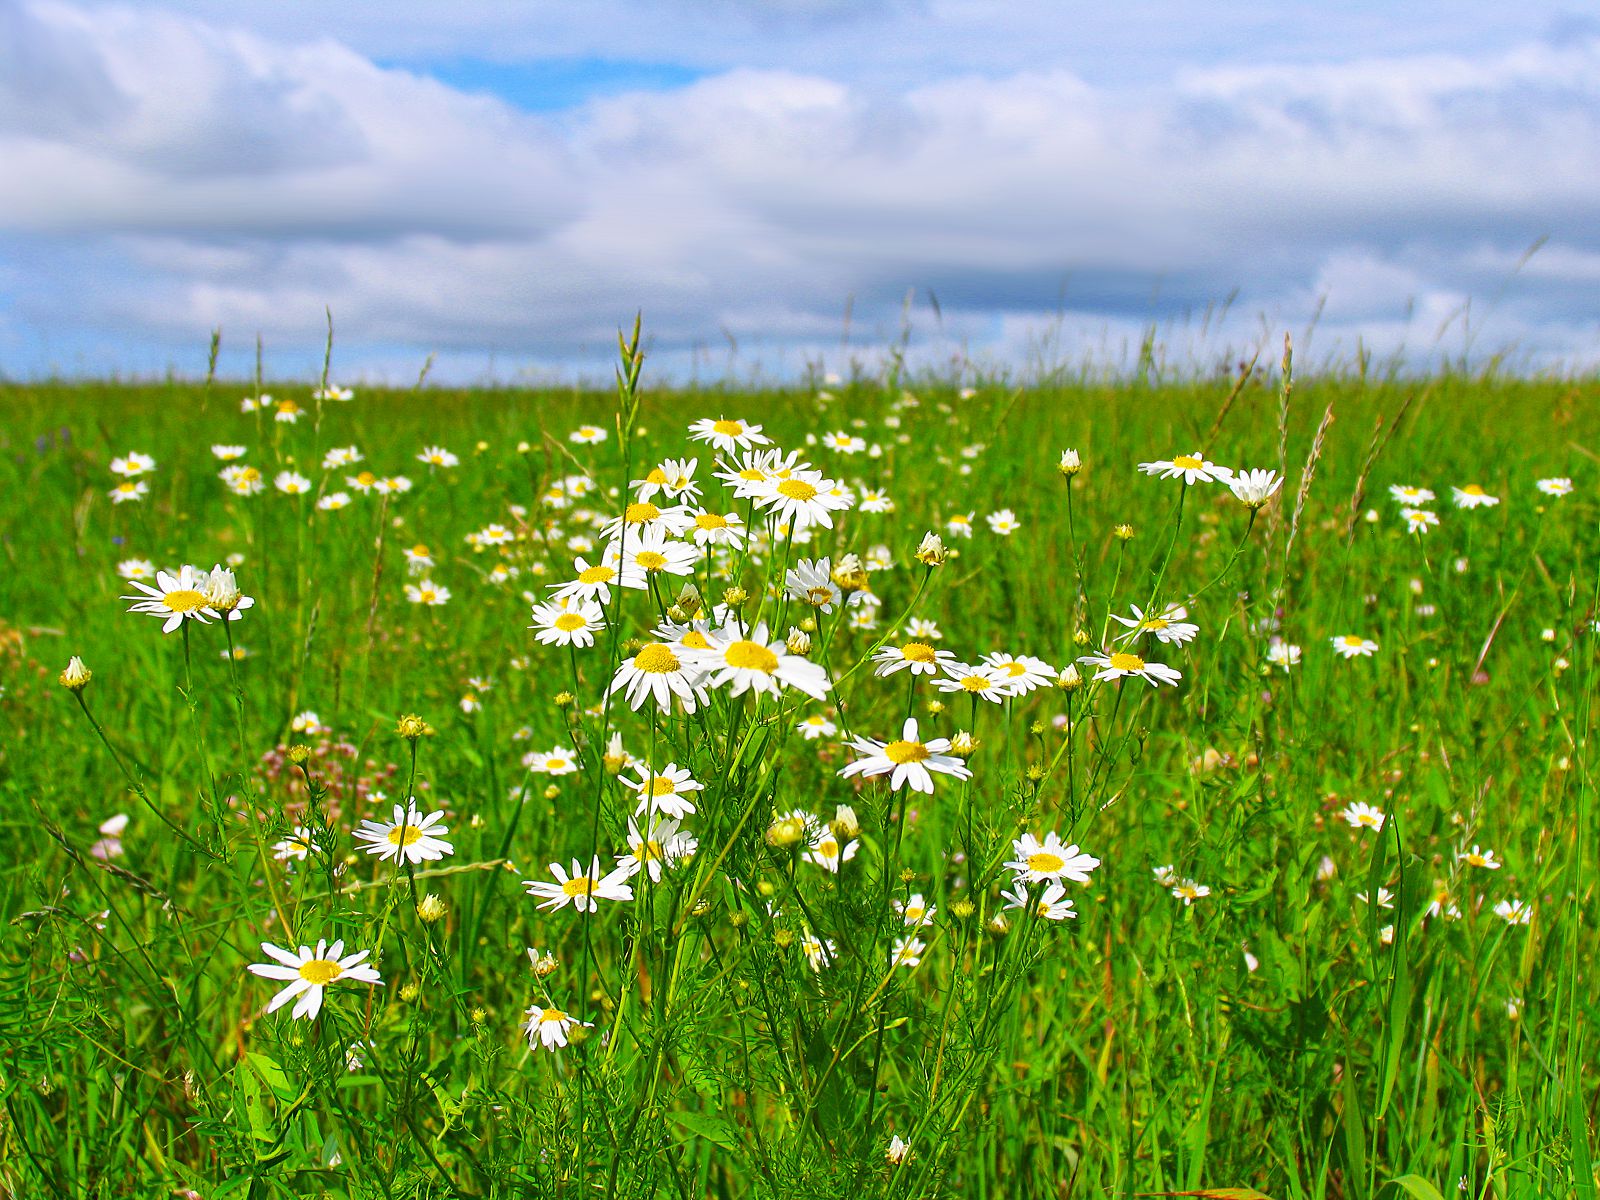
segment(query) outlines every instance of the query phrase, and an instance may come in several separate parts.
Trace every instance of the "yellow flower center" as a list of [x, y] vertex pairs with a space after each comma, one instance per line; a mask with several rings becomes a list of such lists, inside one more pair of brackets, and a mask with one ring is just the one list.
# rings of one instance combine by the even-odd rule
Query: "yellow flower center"
[[904, 918], [908, 921], [915, 922], [919, 922], [925, 914], [925, 908], [920, 905], [912, 905], [905, 908], [903, 914]]
[[1152, 631], [1158, 631], [1167, 629], [1170, 623], [1167, 619], [1158, 617], [1151, 617], [1142, 622], [1142, 628]]
[[826, 587], [811, 587], [807, 593], [807, 600], [811, 605], [820, 607], [830, 603], [835, 599], [836, 595], [832, 588]]
[[416, 824], [409, 822], [402, 825], [397, 825], [388, 832], [387, 839], [390, 844], [401, 847], [413, 845], [424, 836], [420, 827]]
[[653, 796], [659, 796], [671, 794], [675, 794], [677, 785], [672, 777], [659, 775], [652, 777], [648, 788]]
[[568, 760], [564, 757], [559, 756], [548, 758], [544, 764], [547, 770], [552, 771], [557, 771], [565, 769], [569, 764]]
[[683, 635], [679, 641], [684, 648], [702, 650], [710, 648], [710, 644], [704, 633], [697, 630], [691, 630]]
[[253, 467], [245, 466], [239, 472], [237, 478], [242, 482], [253, 482], [261, 478], [259, 470]]
[[565, 1022], [570, 1019], [569, 1014], [561, 1010], [553, 1009], [545, 1009], [540, 1019], [540, 1023], [548, 1023]]
[[1109, 665], [1115, 670], [1127, 672], [1137, 672], [1143, 670], [1146, 665], [1145, 661], [1137, 655], [1124, 652], [1117, 652], [1110, 656]]
[[713, 423], [713, 430], [717, 433], [730, 436], [737, 436], [743, 432], [744, 428], [741, 422], [727, 419], [719, 419]]
[[193, 589], [178, 589], [166, 593], [163, 597], [163, 603], [174, 612], [184, 613], [198, 610], [207, 606], [208, 602], [204, 593]]
[[411, 553], [414, 557], [422, 558], [426, 558], [430, 556], [429, 548], [423, 544], [417, 544], [412, 548]]
[[1033, 871], [1043, 873], [1052, 873], [1060, 871], [1065, 865], [1065, 860], [1056, 854], [1041, 851], [1030, 855], [1027, 860], [1028, 867]]
[[748, 467], [738, 471], [738, 476], [741, 480], [750, 481], [760, 481], [767, 478], [767, 473], [758, 468]]
[[563, 884], [562, 889], [565, 895], [574, 897], [591, 895], [594, 890], [595, 882], [589, 875], [572, 877]]
[[930, 752], [925, 745], [919, 742], [897, 740], [886, 745], [884, 755], [892, 762], [898, 765], [923, 761], [930, 757]]
[[786, 479], [777, 486], [777, 491], [785, 497], [801, 501], [811, 501], [819, 494], [816, 488], [803, 480], [793, 479]]
[[635, 502], [627, 506], [624, 516], [625, 524], [645, 524], [660, 517], [662, 511], [655, 505], [648, 502]]
[[707, 512], [695, 516], [696, 524], [699, 529], [708, 531], [718, 529], [727, 528], [729, 523], [723, 515]]
[[357, 475], [356, 479], [358, 486], [373, 486], [377, 481], [377, 477], [371, 471], [362, 471]]
[[993, 681], [982, 675], [968, 675], [961, 680], [961, 685], [964, 690], [974, 693], [982, 693], [993, 687]]
[[616, 577], [616, 572], [611, 566], [597, 565], [586, 569], [579, 574], [578, 581], [585, 584], [607, 583]]
[[432, 604], [437, 598], [437, 592], [433, 589], [421, 589], [419, 592], [419, 602]]
[[1013, 678], [1020, 677], [1027, 673], [1027, 667], [1022, 663], [1015, 661], [1012, 661], [1002, 664], [1001, 669], [1009, 676]]
[[344, 969], [336, 961], [324, 959], [312, 959], [300, 965], [298, 971], [301, 978], [314, 986], [325, 986], [342, 976]]
[[553, 623], [553, 628], [565, 632], [572, 632], [585, 627], [587, 623], [586, 618], [577, 613], [562, 613]]
[[290, 414], [299, 412], [299, 407], [293, 400], [284, 400], [277, 403], [277, 411], [281, 413]]
[[1471, 484], [1462, 488], [1461, 491], [1465, 494], [1476, 496], [1481, 496], [1486, 494], [1485, 490], [1481, 485]]
[[1203, 467], [1203, 461], [1199, 458], [1186, 455], [1180, 455], [1174, 457], [1173, 466], [1186, 470], [1196, 470]]
[[831, 837], [826, 837], [819, 842], [816, 847], [816, 852], [827, 859], [837, 856], [839, 849], [837, 841]]
[[911, 662], [920, 663], [932, 663], [936, 661], [936, 652], [932, 646], [923, 642], [914, 641], [904, 644], [901, 648], [901, 652], [904, 659]]
[[133, 493], [138, 491], [138, 484], [131, 482], [124, 482], [117, 485], [116, 490], [125, 493]]
[[780, 664], [777, 655], [765, 647], [753, 641], [743, 640], [732, 643], [726, 650], [723, 656], [726, 663], [731, 667], [760, 671], [771, 676], [777, 669]]
[[1361, 647], [1364, 643], [1364, 639], [1358, 636], [1348, 635], [1341, 639], [1346, 646], [1355, 647]]
[[659, 467], [651, 470], [646, 477], [646, 482], [664, 486], [668, 481], [664, 471]]
[[645, 647], [635, 656], [634, 665], [637, 670], [648, 673], [659, 674], [671, 673], [680, 669], [681, 664], [668, 645], [661, 643], [654, 643]]
[[635, 843], [632, 848], [635, 859], [641, 862], [660, 861], [664, 860], [664, 854], [658, 841], [652, 839], [641, 843]]
[[666, 567], [669, 561], [665, 555], [654, 551], [640, 552], [636, 557], [636, 561], [639, 566], [647, 571], [653, 572], [658, 571]]

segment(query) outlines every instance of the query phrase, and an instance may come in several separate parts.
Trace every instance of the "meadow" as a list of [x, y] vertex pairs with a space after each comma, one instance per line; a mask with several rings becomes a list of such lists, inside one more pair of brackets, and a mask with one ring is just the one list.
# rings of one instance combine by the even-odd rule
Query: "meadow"
[[932, 379], [889, 371], [772, 390], [654, 388], [635, 339], [624, 339], [615, 391], [340, 387], [323, 380], [0, 385], [0, 829], [0, 1192], [19, 1197], [1104, 1197], [1593, 1197], [1597, 1096], [1596, 721], [1600, 386], [1589, 380], [1328, 373], [1295, 379], [1286, 364], [1183, 378]]

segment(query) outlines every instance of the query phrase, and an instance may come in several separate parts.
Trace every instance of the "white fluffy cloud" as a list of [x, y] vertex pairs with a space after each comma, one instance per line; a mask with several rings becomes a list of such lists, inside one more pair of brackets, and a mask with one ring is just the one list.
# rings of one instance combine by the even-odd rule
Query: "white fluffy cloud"
[[[1475, 53], [1427, 53], [1314, 65], [1188, 69], [1158, 83], [1109, 89], [1059, 69], [966, 74], [895, 87], [813, 71], [731, 68], [674, 91], [626, 94], [542, 117], [390, 67], [336, 42], [278, 40], [170, 12], [0, 0], [0, 296], [0, 344], [29, 370], [78, 354], [89, 369], [145, 365], [203, 340], [209, 327], [315, 353], [325, 304], [335, 312], [345, 361], [382, 367], [437, 347], [459, 365], [493, 349], [508, 363], [592, 361], [637, 307], [669, 360], [730, 338], [788, 365], [836, 344], [847, 302], [868, 335], [895, 327], [907, 287], [938, 297], [946, 342], [930, 338], [930, 355], [955, 342], [1018, 360], [1060, 309], [1073, 346], [1090, 347], [1153, 318], [1174, 323], [1239, 289], [1232, 319], [1207, 327], [1218, 354], [1275, 322], [1300, 323], [1326, 298], [1322, 345], [1349, 348], [1357, 337], [1430, 349], [1432, 315], [1494, 296], [1488, 341], [1516, 342], [1535, 359], [1592, 359], [1597, 347], [1585, 306], [1600, 260], [1600, 39], [1576, 36]], [[886, 19], [904, 5], [797, 1], [785, 20], [826, 24]]]

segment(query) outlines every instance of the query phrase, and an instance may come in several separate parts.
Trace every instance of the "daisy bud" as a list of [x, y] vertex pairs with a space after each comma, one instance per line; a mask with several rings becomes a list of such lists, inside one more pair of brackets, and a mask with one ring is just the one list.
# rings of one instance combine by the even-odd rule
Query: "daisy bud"
[[560, 788], [554, 784], [550, 784], [544, 789], [543, 798], [547, 801], [554, 801], [560, 794]]
[[403, 739], [414, 743], [431, 731], [426, 722], [419, 716], [415, 714], [407, 714], [400, 717], [396, 727], [396, 733]]
[[1068, 449], [1063, 451], [1057, 468], [1063, 476], [1069, 478], [1081, 472], [1082, 468], [1080, 457], [1077, 449]]
[[436, 923], [446, 915], [447, 909], [440, 897], [432, 893], [427, 893], [417, 907], [417, 914], [420, 920], [427, 924]]
[[698, 918], [702, 918], [709, 914], [711, 910], [711, 903], [703, 897], [694, 903], [690, 910], [690, 915]]
[[936, 716], [942, 714], [945, 710], [945, 706], [941, 701], [933, 700], [927, 704], [927, 710], [930, 715]]
[[776, 820], [770, 825], [765, 834], [766, 843], [775, 849], [790, 849], [799, 844], [804, 836], [804, 824], [802, 818], [795, 816], [788, 816]]
[[810, 652], [812, 645], [812, 640], [809, 633], [797, 627], [790, 627], [786, 641], [787, 648], [791, 654], [804, 655]]
[[420, 994], [420, 985], [414, 982], [410, 982], [402, 986], [399, 992], [399, 997], [403, 1002], [410, 1003], [415, 1001]]
[[723, 603], [732, 609], [745, 603], [748, 599], [748, 593], [742, 587], [734, 586], [725, 590], [722, 595]]
[[952, 916], [959, 920], [969, 919], [975, 913], [975, 907], [971, 901], [966, 899], [962, 899], [953, 903], [949, 910]]
[[974, 753], [978, 743], [970, 732], [961, 729], [950, 740], [950, 752], [961, 757], [966, 757]]
[[891, 1139], [886, 1152], [886, 1160], [893, 1165], [898, 1165], [904, 1162], [910, 1151], [910, 1145], [897, 1135]]
[[232, 570], [220, 566], [213, 569], [208, 578], [205, 593], [209, 606], [220, 613], [228, 613], [239, 607], [243, 597]]
[[567, 707], [574, 703], [575, 698], [571, 692], [563, 691], [556, 694], [553, 698], [553, 703], [558, 707]]
[[1069, 692], [1079, 689], [1082, 685], [1082, 678], [1074, 664], [1070, 664], [1061, 672], [1056, 681], [1056, 687]]
[[773, 942], [780, 949], [785, 949], [793, 943], [794, 935], [792, 931], [786, 928], [779, 928], [773, 932]]
[[1114, 526], [1113, 531], [1113, 536], [1122, 541], [1129, 541], [1136, 535], [1133, 526], [1125, 523]]
[[295, 744], [288, 750], [288, 758], [291, 763], [297, 765], [304, 765], [312, 756], [312, 752], [310, 747], [304, 744]]
[[531, 965], [537, 977], [544, 978], [556, 971], [558, 965], [554, 957], [546, 951], [542, 953], [536, 949], [530, 947], [527, 951]]
[[914, 555], [917, 560], [930, 568], [942, 565], [946, 560], [948, 553], [941, 539], [937, 534], [930, 531], [925, 533]]
[[1074, 633], [1073, 640], [1075, 645], [1081, 648], [1089, 645], [1091, 638], [1087, 630], [1080, 628]]
[[1009, 930], [1009, 923], [1003, 914], [996, 914], [988, 920], [985, 926], [987, 932], [996, 938], [1004, 937]]
[[739, 930], [748, 924], [748, 914], [741, 910], [735, 910], [729, 914], [729, 922], [732, 927]]
[[830, 824], [830, 829], [841, 842], [857, 838], [860, 833], [859, 821], [852, 807], [848, 805], [839, 805], [836, 809], [835, 818]]
[[62, 686], [74, 692], [81, 692], [88, 685], [92, 678], [92, 673], [78, 656], [73, 655], [66, 668], [60, 675], [59, 679]]

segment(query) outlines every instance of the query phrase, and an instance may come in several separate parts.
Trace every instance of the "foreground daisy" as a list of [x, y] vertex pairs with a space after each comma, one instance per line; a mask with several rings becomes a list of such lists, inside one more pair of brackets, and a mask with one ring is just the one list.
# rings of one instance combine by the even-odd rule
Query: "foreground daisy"
[[145, 596], [125, 596], [121, 599], [135, 601], [127, 611], [150, 614], [165, 618], [163, 633], [175, 631], [187, 619], [198, 620], [204, 623], [220, 617], [208, 597], [210, 574], [186, 563], [176, 575], [164, 571], [158, 572], [154, 588], [138, 580], [128, 581]]
[[591, 600], [572, 600], [535, 604], [531, 612], [533, 623], [529, 628], [536, 630], [536, 641], [546, 645], [591, 647], [594, 643], [594, 634], [604, 628], [603, 611], [600, 605]]
[[1283, 480], [1274, 470], [1252, 469], [1235, 474], [1228, 482], [1233, 493], [1246, 508], [1254, 510], [1265, 506], [1281, 488]]
[[551, 1051], [567, 1046], [570, 1032], [575, 1027], [592, 1028], [592, 1023], [580, 1020], [559, 1009], [534, 1005], [525, 1010], [526, 1020], [519, 1026], [527, 1035], [530, 1048], [538, 1044]]
[[1211, 890], [1208, 885], [1199, 884], [1191, 879], [1185, 879], [1171, 887], [1171, 894], [1176, 898], [1181, 899], [1186, 907], [1192, 905], [1193, 901], [1210, 895]]
[[1340, 635], [1330, 639], [1335, 652], [1345, 659], [1351, 659], [1355, 657], [1372, 657], [1380, 648], [1375, 641], [1355, 635]]
[[1026, 883], [1067, 880], [1087, 884], [1091, 872], [1100, 865], [1101, 860], [1082, 851], [1077, 844], [1064, 844], [1053, 830], [1041, 841], [1029, 832], [1013, 841], [1013, 850], [1016, 857], [1004, 865], [1018, 874], [1018, 879]]
[[529, 894], [544, 898], [537, 908], [555, 910], [571, 904], [581, 914], [597, 908], [596, 901], [601, 899], [624, 902], [633, 900], [633, 889], [626, 883], [630, 873], [624, 868], [618, 868], [605, 875], [600, 875], [600, 859], [595, 855], [586, 874], [578, 860], [573, 858], [570, 876], [559, 862], [549, 864], [549, 869], [557, 882], [523, 880]]
[[707, 418], [692, 422], [688, 428], [690, 438], [711, 445], [716, 449], [725, 453], [732, 453], [738, 450], [748, 450], [754, 446], [770, 444], [771, 439], [762, 434], [762, 426], [750, 424], [741, 420], [724, 418], [711, 419]]
[[1407, 507], [1401, 510], [1401, 515], [1407, 524], [1408, 532], [1416, 534], [1424, 534], [1439, 524], [1439, 519], [1436, 513], [1424, 509]]
[[1270, 665], [1280, 667], [1286, 674], [1292, 667], [1301, 663], [1302, 647], [1276, 638], [1270, 645], [1267, 654], [1267, 659]]
[[1570, 495], [1575, 488], [1570, 477], [1552, 477], [1538, 480], [1536, 484], [1537, 489], [1542, 493], [1549, 496], [1558, 498]]
[[763, 622], [743, 632], [731, 625], [709, 634], [707, 650], [689, 652], [691, 666], [706, 674], [708, 688], [728, 687], [730, 695], [737, 696], [751, 690], [779, 695], [782, 687], [792, 688], [816, 699], [822, 699], [832, 687], [824, 667], [789, 651], [787, 642], [770, 637], [767, 625]]
[[1458, 861], [1464, 865], [1484, 869], [1497, 870], [1501, 868], [1502, 864], [1496, 857], [1492, 849], [1482, 849], [1474, 843], [1470, 851], [1458, 853]]
[[381, 861], [392, 859], [413, 864], [436, 860], [454, 852], [453, 846], [441, 836], [448, 833], [448, 828], [440, 823], [444, 811], [438, 810], [424, 815], [419, 813], [413, 801], [405, 807], [397, 804], [393, 807], [393, 820], [388, 822], [364, 820], [361, 827], [352, 834], [357, 841], [363, 843], [368, 853], [378, 855]]
[[631, 708], [636, 711], [651, 697], [659, 708], [669, 708], [674, 697], [680, 701], [685, 712], [692, 713], [708, 699], [702, 671], [687, 662], [668, 644], [658, 642], [645, 645], [631, 659], [625, 659], [615, 674], [607, 694], [623, 691]]
[[1175, 685], [1182, 679], [1181, 672], [1164, 664], [1149, 662], [1137, 655], [1126, 651], [1118, 651], [1098, 655], [1082, 656], [1078, 661], [1098, 668], [1094, 681], [1112, 680], [1127, 676], [1136, 676], [1144, 679], [1154, 687], [1164, 683]]
[[1436, 499], [1435, 493], [1427, 488], [1410, 485], [1391, 485], [1389, 491], [1393, 499], [1403, 504], [1411, 506], [1418, 506], [1429, 503]]
[[1052, 685], [1057, 677], [1056, 668], [1040, 658], [1025, 655], [1015, 656], [997, 652], [984, 655], [981, 664], [994, 672], [1004, 683], [1011, 695], [1023, 695], [1043, 686]]
[[925, 641], [910, 640], [898, 645], [885, 646], [872, 655], [872, 659], [877, 665], [874, 670], [875, 676], [884, 677], [909, 668], [913, 675], [935, 675], [943, 664], [955, 661], [955, 655], [949, 651], [936, 649]]
[[343, 957], [344, 943], [342, 939], [329, 944], [320, 939], [314, 949], [302, 944], [297, 952], [284, 949], [270, 943], [262, 943], [262, 951], [275, 962], [248, 965], [249, 972], [265, 978], [291, 982], [273, 997], [266, 1010], [269, 1014], [298, 997], [290, 1016], [295, 1019], [315, 1019], [322, 1007], [324, 989], [338, 981], [381, 985], [381, 978], [376, 968], [364, 962], [372, 952], [365, 950]]
[[933, 680], [936, 690], [947, 693], [963, 693], [998, 704], [1011, 697], [1014, 693], [1008, 678], [988, 666], [974, 666], [958, 662], [943, 663], [944, 675]]
[[1160, 460], [1138, 464], [1138, 469], [1148, 475], [1166, 478], [1182, 478], [1187, 486], [1199, 482], [1231, 482], [1232, 470], [1207, 461], [1198, 450], [1192, 454], [1175, 456], [1172, 460]]
[[949, 754], [950, 742], [944, 738], [933, 739], [925, 743], [919, 740], [918, 723], [915, 718], [907, 718], [903, 726], [901, 739], [887, 743], [858, 736], [851, 743], [855, 752], [863, 756], [838, 771], [841, 777], [889, 775], [891, 791], [908, 785], [915, 791], [933, 794], [933, 773], [945, 774], [961, 779], [971, 778], [971, 770], [959, 759]]
[[1118, 635], [1118, 640], [1125, 640], [1136, 637], [1142, 633], [1150, 633], [1163, 644], [1183, 644], [1193, 639], [1198, 633], [1198, 626], [1185, 620], [1188, 615], [1186, 607], [1178, 604], [1169, 604], [1158, 613], [1153, 611], [1148, 614], [1137, 605], [1129, 605], [1133, 614], [1131, 618], [1112, 613], [1111, 618], [1127, 628], [1129, 632]]
[[641, 776], [638, 780], [622, 775], [617, 776], [619, 784], [641, 794], [635, 815], [650, 815], [661, 813], [677, 820], [697, 812], [692, 794], [704, 790], [704, 785], [696, 781], [688, 769], [679, 768], [676, 763], [669, 762], [659, 773], [654, 773], [648, 765], [643, 767]]
[[1005, 907], [1009, 909], [1026, 909], [1033, 902], [1035, 915], [1048, 920], [1057, 921], [1076, 918], [1073, 901], [1066, 896], [1065, 888], [1059, 882], [1051, 882], [1041, 891], [1035, 903], [1024, 880], [1019, 877], [1014, 880], [1011, 890], [1001, 892], [1001, 898], [1006, 901]]
[[1482, 507], [1493, 507], [1500, 502], [1498, 497], [1488, 494], [1481, 485], [1471, 484], [1464, 487], [1452, 487], [1452, 493], [1454, 502], [1458, 508], [1471, 509]]
[[1368, 828], [1376, 832], [1382, 830], [1386, 817], [1384, 811], [1374, 806], [1359, 802], [1353, 802], [1338, 814], [1353, 828]]
[[1494, 905], [1494, 913], [1511, 925], [1529, 925], [1532, 917], [1532, 906], [1521, 899], [1513, 899], [1509, 901], [1503, 900]]
[[652, 882], [659, 882], [664, 870], [692, 856], [698, 847], [697, 838], [681, 831], [678, 821], [669, 818], [654, 821], [646, 831], [641, 831], [635, 820], [629, 818], [627, 839], [628, 853], [615, 856], [617, 867], [631, 877], [642, 870], [647, 872]]

